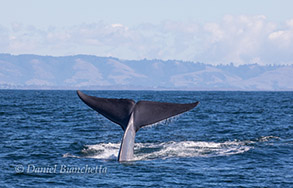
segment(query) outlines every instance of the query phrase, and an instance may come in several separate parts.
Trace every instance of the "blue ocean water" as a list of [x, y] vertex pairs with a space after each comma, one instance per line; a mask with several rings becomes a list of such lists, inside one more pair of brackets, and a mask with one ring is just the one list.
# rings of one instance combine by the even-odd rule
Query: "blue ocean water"
[[201, 101], [195, 109], [164, 122], [138, 130], [136, 138], [134, 161], [127, 163], [117, 163], [117, 156], [123, 132], [119, 126], [111, 122], [88, 107], [78, 98], [75, 91], [40, 91], [0, 90], [0, 162], [1, 166], [0, 181], [1, 187], [170, 187], [293, 187], [293, 92], [247, 92], [177, 91], [84, 91], [86, 94], [111, 98], [128, 98], [136, 100], [147, 100], [182, 103]]

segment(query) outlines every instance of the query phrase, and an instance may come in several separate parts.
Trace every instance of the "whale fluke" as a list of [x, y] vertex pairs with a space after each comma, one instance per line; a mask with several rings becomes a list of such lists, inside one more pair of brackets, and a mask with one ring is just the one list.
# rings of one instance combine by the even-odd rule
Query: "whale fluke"
[[121, 145], [118, 158], [119, 161], [129, 161], [133, 156], [133, 151], [135, 135], [136, 133], [141, 127], [153, 124], [168, 118], [172, 117], [190, 110], [197, 106], [200, 102], [189, 103], [185, 104], [171, 103], [162, 102], [146, 101], [140, 101], [136, 102], [130, 99], [120, 99], [100, 98], [92, 96], [88, 96], [80, 91], [76, 91], [81, 100], [93, 109], [115, 123], [120, 125], [124, 131], [124, 135], [122, 139]]
[[163, 120], [177, 115], [190, 110], [198, 105], [199, 102], [185, 104], [171, 103], [160, 102], [146, 101], [140, 101], [136, 103], [134, 111], [134, 122], [136, 130], [137, 132], [141, 127], [153, 124]]
[[76, 91], [81, 100], [93, 109], [115, 123], [119, 124], [125, 132], [131, 113], [135, 105], [134, 101], [130, 99], [116, 99], [100, 98], [92, 96], [89, 96], [85, 94], [80, 91]]

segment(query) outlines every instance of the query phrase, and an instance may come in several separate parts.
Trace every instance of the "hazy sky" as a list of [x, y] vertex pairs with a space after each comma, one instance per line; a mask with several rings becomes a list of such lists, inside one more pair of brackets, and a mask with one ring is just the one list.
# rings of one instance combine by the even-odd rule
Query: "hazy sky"
[[203, 1], [189, 0], [123, 0], [118, 1], [110, 0], [99, 1], [95, 0], [52, 0], [48, 1], [30, 0], [0, 0], [0, 53], [24, 54], [25, 53], [45, 55], [58, 55], [89, 54], [101, 56], [113, 56], [125, 59], [139, 59], [148, 58], [189, 60], [215, 64], [233, 62], [237, 64], [249, 63], [272, 64], [293, 64], [293, 10], [293, 1], [289, 0], [245, 0], [241, 1], [231, 0], [207, 0]]

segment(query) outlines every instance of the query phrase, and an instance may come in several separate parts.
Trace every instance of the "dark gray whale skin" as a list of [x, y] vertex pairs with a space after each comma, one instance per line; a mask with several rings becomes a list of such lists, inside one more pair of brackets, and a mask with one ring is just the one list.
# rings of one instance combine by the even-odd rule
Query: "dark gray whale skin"
[[102, 98], [91, 96], [85, 94], [80, 91], [77, 91], [77, 94], [82, 101], [90, 107], [104, 116], [113, 122], [120, 125], [123, 130], [124, 130], [124, 134], [122, 139], [118, 157], [118, 161], [122, 162], [132, 160], [133, 156], [134, 143], [136, 132], [142, 127], [153, 124], [176, 115], [183, 113], [192, 109], [200, 103], [198, 102], [184, 104], [147, 101], [140, 101], [136, 102], [130, 99], [122, 99]]

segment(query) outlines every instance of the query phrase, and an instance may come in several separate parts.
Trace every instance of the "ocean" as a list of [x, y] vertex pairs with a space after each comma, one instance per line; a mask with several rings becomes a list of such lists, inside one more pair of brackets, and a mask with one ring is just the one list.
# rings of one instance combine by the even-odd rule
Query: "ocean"
[[125, 163], [118, 163], [117, 157], [123, 132], [120, 126], [113, 123], [84, 104], [78, 97], [75, 91], [19, 90], [0, 90], [0, 162], [1, 166], [0, 181], [0, 187], [174, 187], [293, 187], [293, 92], [194, 91], [82, 91], [89, 95], [111, 98], [128, 98], [136, 101], [145, 100], [181, 103], [200, 101], [199, 105], [192, 110], [163, 122], [139, 130], [136, 136], [133, 161]]

